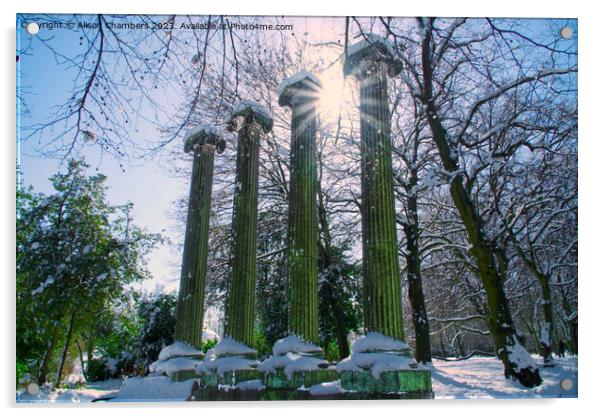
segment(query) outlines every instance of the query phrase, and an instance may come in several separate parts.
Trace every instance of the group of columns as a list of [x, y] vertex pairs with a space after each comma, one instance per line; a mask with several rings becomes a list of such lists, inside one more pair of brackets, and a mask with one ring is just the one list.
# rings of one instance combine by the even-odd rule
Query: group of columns
[[[372, 35], [367, 41], [352, 47], [345, 61], [344, 72], [359, 80], [361, 125], [361, 160], [363, 276], [365, 297], [364, 310], [366, 329], [399, 339], [404, 339], [393, 186], [389, 108], [386, 77], [396, 75], [400, 69], [390, 53], [384, 40]], [[280, 85], [279, 105], [290, 107], [292, 112], [290, 158], [290, 192], [288, 230], [289, 294], [289, 332], [313, 343], [318, 343], [318, 275], [317, 174], [316, 149], [317, 103], [321, 86], [319, 80], [310, 73], [302, 72]], [[228, 124], [229, 131], [238, 131], [238, 141], [232, 236], [231, 268], [226, 313], [225, 335], [252, 348], [255, 313], [256, 249], [259, 144], [262, 134], [267, 134], [272, 129], [272, 119], [265, 109], [254, 103], [244, 102], [233, 113]], [[224, 151], [224, 142], [211, 128], [199, 127], [186, 135], [185, 151], [192, 152], [194, 157], [177, 313], [176, 340], [186, 342], [196, 347], [201, 347], [204, 297], [207, 268], [207, 252], [214, 153]]]

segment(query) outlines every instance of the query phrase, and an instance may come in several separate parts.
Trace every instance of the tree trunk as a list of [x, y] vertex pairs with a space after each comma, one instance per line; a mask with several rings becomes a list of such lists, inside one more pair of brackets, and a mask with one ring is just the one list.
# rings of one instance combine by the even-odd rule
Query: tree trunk
[[38, 385], [42, 386], [42, 385], [46, 383], [46, 379], [47, 375], [48, 367], [52, 354], [52, 352], [56, 344], [59, 332], [59, 330], [56, 325], [52, 332], [52, 335], [48, 347], [44, 356], [39, 370], [38, 381]]
[[[429, 325], [422, 286], [421, 271], [421, 264], [418, 239], [418, 225], [417, 198], [415, 194], [408, 197], [408, 212], [411, 217], [405, 225], [404, 230], [406, 237], [406, 247], [407, 249], [406, 260], [408, 271], [408, 294], [413, 313], [412, 318], [415, 335], [416, 345], [415, 357], [418, 362], [426, 363], [431, 362], [431, 357], [430, 334]], [[416, 185], [411, 182], [410, 185]]]
[[75, 319], [75, 311], [71, 313], [69, 320], [69, 325], [67, 333], [57, 372], [54, 388], [58, 388], [62, 380], [62, 375], [68, 352], [68, 348], [72, 338]]
[[447, 138], [447, 133], [441, 122], [434, 101], [432, 88], [433, 78], [431, 60], [431, 40], [432, 32], [430, 28], [425, 33], [422, 43], [423, 93], [422, 102], [426, 107], [428, 123], [441, 160], [444, 168], [452, 177], [450, 188], [451, 197], [459, 213], [467, 232], [468, 238], [472, 246], [470, 252], [476, 261], [480, 279], [483, 284], [488, 302], [489, 314], [488, 326], [492, 335], [497, 355], [503, 361], [505, 377], [517, 379], [520, 383], [527, 387], [533, 387], [541, 384], [542, 380], [536, 367], [529, 366], [519, 366], [516, 360], [511, 359], [511, 352], [516, 347], [522, 347], [518, 339], [503, 286], [503, 276], [497, 271], [495, 252], [487, 240], [483, 228], [482, 221], [459, 174], [459, 167], [451, 151]]

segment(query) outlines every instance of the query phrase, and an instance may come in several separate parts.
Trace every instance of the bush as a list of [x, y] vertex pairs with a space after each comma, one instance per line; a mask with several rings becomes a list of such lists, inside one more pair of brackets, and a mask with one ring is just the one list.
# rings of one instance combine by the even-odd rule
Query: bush
[[103, 381], [109, 379], [111, 375], [111, 371], [108, 365], [108, 362], [106, 358], [94, 358], [89, 360], [86, 366], [85, 374], [87, 381]]

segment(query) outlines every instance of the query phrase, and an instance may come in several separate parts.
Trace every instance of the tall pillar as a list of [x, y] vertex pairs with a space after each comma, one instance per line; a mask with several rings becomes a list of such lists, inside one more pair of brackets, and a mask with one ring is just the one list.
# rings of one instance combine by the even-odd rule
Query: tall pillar
[[[348, 48], [344, 69], [345, 75], [351, 75], [359, 80], [360, 87], [361, 145], [362, 227], [365, 323], [368, 334], [357, 339], [351, 346], [352, 354], [337, 364], [342, 388], [362, 393], [394, 393], [412, 394], [406, 397], [432, 398], [432, 384], [430, 370], [421, 368], [411, 356], [410, 348], [403, 340], [404, 336], [402, 314], [401, 287], [397, 248], [396, 218], [394, 205], [390, 118], [387, 85], [387, 76], [396, 76], [402, 67], [394, 60], [390, 45], [385, 39], [370, 33], [366, 39]], [[372, 362], [367, 368], [365, 362]], [[363, 370], [357, 371], [359, 365]]]
[[400, 340], [404, 338], [402, 311], [400, 276], [397, 247], [396, 218], [394, 204], [389, 105], [388, 101], [387, 76], [396, 76], [402, 68], [394, 60], [388, 44], [385, 40], [375, 35], [369, 35], [368, 39], [350, 47], [344, 67], [345, 75], [351, 75], [359, 80], [360, 92], [361, 136], [361, 164], [363, 269], [365, 300], [365, 325], [367, 330], [377, 332]]
[[176, 341], [183, 341], [196, 348], [201, 348], [203, 327], [205, 290], [207, 269], [207, 250], [209, 231], [209, 222], [211, 206], [211, 194], [215, 151], [222, 153], [225, 147], [225, 141], [216, 134], [215, 130], [204, 126], [200, 126], [189, 131], [185, 137], [184, 151], [193, 153], [193, 166], [191, 179], [186, 227], [177, 310], [175, 337]]
[[317, 249], [318, 243], [317, 208], [316, 121], [316, 106], [321, 83], [312, 73], [301, 72], [280, 85], [279, 105], [291, 107], [292, 113], [292, 132], [290, 151], [290, 179], [288, 241], [289, 279], [289, 328], [291, 333], [315, 344], [319, 344], [318, 327], [318, 268]]
[[236, 185], [234, 195], [234, 207], [232, 227], [231, 273], [226, 310], [225, 336], [248, 346], [253, 347], [255, 312], [256, 257], [257, 209], [258, 199], [259, 154], [260, 142], [262, 132], [267, 133], [271, 130], [273, 122], [267, 110], [255, 103], [249, 102], [243, 102], [232, 113], [228, 126], [229, 131], [238, 131], [238, 143], [236, 173]]

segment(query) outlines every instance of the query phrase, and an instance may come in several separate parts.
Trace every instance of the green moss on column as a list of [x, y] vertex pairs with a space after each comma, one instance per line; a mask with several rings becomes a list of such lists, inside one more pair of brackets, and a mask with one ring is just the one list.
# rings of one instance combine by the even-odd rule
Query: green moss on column
[[291, 79], [300, 79], [289, 84], [285, 81], [279, 100], [280, 105], [291, 107], [292, 111], [290, 159], [289, 229], [288, 242], [289, 276], [289, 332], [315, 344], [319, 344], [318, 327], [318, 266], [317, 249], [318, 245], [317, 202], [316, 126], [316, 106], [320, 85], [318, 79], [308, 73], [303, 73]]
[[248, 104], [233, 113], [229, 125], [229, 130], [238, 130], [238, 143], [232, 233], [231, 270], [226, 308], [226, 316], [225, 335], [248, 346], [253, 347], [255, 312], [256, 261], [256, 244], [260, 141], [262, 132], [266, 133], [271, 130], [272, 121], [266, 111], [254, 104]]
[[207, 268], [207, 255], [212, 182], [213, 177], [214, 155], [217, 145], [218, 153], [223, 152], [225, 142], [209, 128], [197, 128], [188, 133], [185, 140], [185, 152], [192, 152], [193, 158], [193, 166], [190, 187], [186, 227], [177, 310], [177, 316], [175, 334], [175, 340], [184, 342], [201, 349], [204, 311], [204, 304]]
[[390, 130], [390, 116], [388, 99], [387, 76], [398, 73], [399, 67], [393, 60], [385, 42], [373, 37], [362, 45], [353, 47], [353, 53], [345, 63], [345, 74], [352, 75], [359, 80], [360, 92], [361, 142], [362, 233], [365, 323], [367, 331], [375, 331], [399, 339], [404, 339], [402, 314], [401, 285], [397, 246], [396, 218], [394, 204], [392, 158]]

